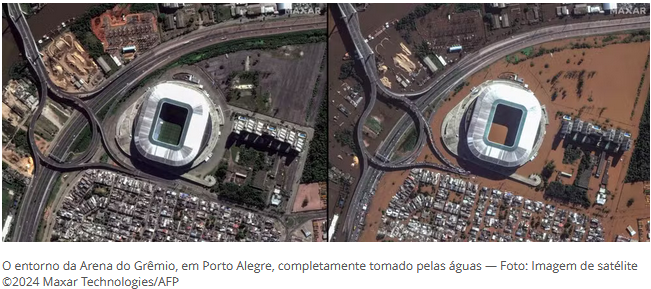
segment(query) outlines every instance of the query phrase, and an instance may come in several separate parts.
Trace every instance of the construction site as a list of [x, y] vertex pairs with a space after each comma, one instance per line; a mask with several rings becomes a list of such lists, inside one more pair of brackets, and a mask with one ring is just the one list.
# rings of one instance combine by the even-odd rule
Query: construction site
[[112, 9], [107, 11], [103, 14], [91, 20], [91, 28], [95, 36], [102, 42], [105, 52], [112, 55], [118, 55], [122, 53], [122, 58], [126, 60], [132, 59], [138, 51], [146, 51], [160, 43], [160, 36], [156, 16], [152, 13], [130, 13], [130, 5], [117, 5]]
[[54, 40], [41, 51], [43, 60], [46, 65], [46, 69], [50, 78], [54, 84], [69, 92], [84, 91], [92, 90], [97, 85], [104, 79], [104, 75], [99, 68], [80, 44], [72, 33], [67, 32], [53, 39]]

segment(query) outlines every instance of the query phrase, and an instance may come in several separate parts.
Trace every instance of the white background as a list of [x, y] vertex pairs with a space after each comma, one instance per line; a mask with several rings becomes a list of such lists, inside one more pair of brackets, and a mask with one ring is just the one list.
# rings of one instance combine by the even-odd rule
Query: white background
[[[90, 262], [133, 262], [137, 261], [174, 262], [180, 272], [154, 271], [66, 271], [60, 270], [55, 272], [2, 270], [2, 278], [19, 276], [32, 277], [55, 276], [59, 278], [100, 277], [108, 278], [177, 276], [181, 282], [174, 288], [218, 288], [236, 286], [240, 288], [353, 288], [404, 288], [408, 286], [423, 286], [433, 288], [443, 286], [455, 286], [459, 288], [510, 288], [515, 287], [538, 288], [620, 288], [624, 286], [648, 284], [650, 260], [650, 243], [274, 243], [127, 243], [60, 243], [2, 243], [0, 262], [57, 262], [61, 264], [71, 261], [79, 264], [83, 261]], [[182, 262], [195, 262], [200, 264], [204, 261], [218, 262], [271, 262], [276, 269], [279, 262], [414, 262], [414, 271], [400, 271], [328, 272], [324, 271], [296, 272], [264, 272], [256, 274], [249, 271], [205, 271], [181, 272]], [[500, 271], [500, 261], [519, 262], [574, 262], [578, 264], [586, 261], [595, 263], [604, 262], [626, 261], [638, 263], [638, 271], [579, 271], [554, 273], [541, 271]], [[431, 261], [449, 265], [450, 261], [482, 264], [482, 270], [457, 273], [449, 271], [434, 271], [415, 273], [415, 263]], [[485, 268], [495, 264], [498, 268]]]

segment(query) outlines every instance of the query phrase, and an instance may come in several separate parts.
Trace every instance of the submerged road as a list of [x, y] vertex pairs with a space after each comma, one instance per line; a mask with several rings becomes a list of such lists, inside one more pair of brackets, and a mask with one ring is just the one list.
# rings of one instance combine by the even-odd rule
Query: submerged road
[[[34, 241], [44, 208], [50, 192], [61, 172], [94, 168], [108, 169], [138, 177], [142, 177], [170, 185], [180, 183], [185, 186], [194, 186], [178, 180], [170, 180], [140, 172], [131, 168], [112, 155], [103, 132], [101, 121], [97, 118], [97, 114], [122, 96], [151, 73], [175, 61], [182, 56], [212, 45], [229, 41], [297, 31], [303, 31], [326, 28], [325, 17], [302, 17], [270, 22], [265, 22], [225, 27], [209, 27], [162, 44], [141, 56], [112, 76], [94, 91], [83, 93], [68, 93], [55, 86], [49, 79], [32, 34], [21, 12], [18, 4], [7, 4], [10, 21], [21, 37], [24, 48], [24, 53], [36, 75], [40, 98], [39, 106], [32, 119], [29, 129], [30, 146], [35, 160], [34, 176], [24, 196], [14, 230], [14, 241]], [[49, 93], [73, 103], [84, 113], [73, 114], [67, 124], [59, 133], [58, 142], [51, 144], [53, 148], [50, 156], [46, 156], [36, 147], [33, 134], [36, 121], [44, 106]], [[63, 163], [73, 142], [87, 124], [91, 126], [93, 136], [90, 148], [77, 160], [67, 163]], [[87, 163], [101, 141], [107, 152], [119, 166], [113, 166], [101, 163]]]
[[[362, 200], [371, 198], [382, 171], [397, 170], [425, 167], [431, 167], [430, 163], [411, 163], [420, 152], [423, 146], [418, 146], [410, 155], [397, 161], [389, 162], [400, 140], [404, 136], [411, 124], [410, 119], [415, 116], [415, 126], [419, 135], [418, 145], [423, 142], [423, 135], [427, 136], [428, 145], [439, 159], [445, 163], [442, 170], [465, 174], [469, 173], [455, 166], [439, 153], [434, 140], [433, 132], [429, 124], [437, 109], [433, 107], [429, 119], [423, 118], [423, 112], [451, 91], [465, 79], [486, 66], [510, 54], [531, 46], [561, 39], [641, 29], [649, 29], [649, 16], [582, 23], [547, 27], [520, 34], [487, 46], [476, 52], [468, 54], [449, 68], [429, 85], [417, 92], [405, 93], [392, 92], [378, 81], [379, 77], [373, 51], [365, 41], [360, 30], [358, 14], [352, 4], [338, 4], [340, 15], [336, 19], [339, 30], [347, 30], [355, 47], [355, 59], [362, 64], [370, 89], [367, 93], [365, 109], [357, 123], [356, 140], [362, 155], [360, 159], [360, 176], [349, 207], [342, 226], [337, 229], [343, 230], [346, 241], [357, 241], [364, 223], [365, 213], [362, 206], [366, 203]], [[368, 153], [363, 144], [363, 136], [360, 130], [373, 107], [377, 96], [377, 90], [390, 99], [402, 102], [411, 115], [405, 113], [392, 129], [375, 154]], [[382, 156], [381, 161], [376, 155]], [[416, 98], [413, 102], [410, 98]]]

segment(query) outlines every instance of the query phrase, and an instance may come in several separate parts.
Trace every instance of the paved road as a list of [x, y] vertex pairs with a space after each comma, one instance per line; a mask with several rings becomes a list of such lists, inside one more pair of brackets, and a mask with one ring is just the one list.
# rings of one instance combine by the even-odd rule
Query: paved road
[[[122, 164], [119, 158], [111, 157], [123, 167], [118, 167], [95, 163], [86, 163], [92, 156], [97, 146], [101, 141], [111, 156], [110, 148], [106, 144], [101, 124], [95, 114], [135, 85], [150, 73], [193, 51], [218, 43], [235, 39], [241, 39], [266, 35], [325, 28], [325, 21], [323, 17], [300, 18], [296, 20], [287, 20], [268, 23], [260, 23], [215, 29], [204, 29], [166, 43], [145, 54], [120, 71], [96, 91], [82, 95], [65, 93], [51, 83], [48, 77], [34, 40], [18, 4], [7, 4], [11, 22], [21, 36], [26, 56], [37, 75], [41, 101], [30, 126], [29, 133], [32, 152], [36, 159], [33, 179], [22, 202], [13, 239], [19, 241], [34, 241], [43, 209], [55, 179], [60, 175], [59, 170], [77, 170], [91, 168], [101, 168], [115, 170], [125, 173], [167, 183], [175, 182], [128, 169], [127, 164]], [[48, 89], [57, 97], [70, 101], [79, 107], [90, 120], [93, 136], [91, 146], [81, 158], [74, 162], [64, 163], [58, 161], [64, 159], [72, 143], [84, 126], [88, 125], [81, 115], [75, 114], [67, 126], [60, 132], [59, 143], [53, 144], [52, 154], [59, 159], [54, 160], [42, 154], [35, 145], [33, 134], [35, 123], [45, 104]], [[91, 98], [86, 102], [81, 100], [79, 96]]]
[[[365, 215], [361, 208], [364, 205], [361, 200], [370, 198], [370, 192], [379, 178], [378, 171], [429, 167], [423, 163], [412, 163], [415, 155], [420, 154], [420, 149], [416, 149], [414, 154], [400, 160], [388, 163], [388, 159], [409, 127], [412, 116], [405, 114], [393, 128], [376, 153], [385, 157], [384, 162], [377, 162], [377, 157], [365, 151], [360, 131], [374, 104], [378, 88], [386, 97], [403, 102], [415, 120], [416, 126], [419, 132], [419, 143], [421, 143], [423, 132], [427, 137], [429, 146], [447, 166], [446, 170], [450, 169], [468, 173], [453, 165], [438, 152], [429, 124], [435, 112], [434, 108], [428, 120], [422, 117], [422, 112], [441, 97], [446, 95], [466, 78], [488, 65], [512, 53], [533, 45], [560, 39], [649, 28], [649, 17], [628, 18], [548, 27], [525, 33], [495, 43], [465, 57], [447, 70], [421, 91], [408, 93], [397, 93], [390, 91], [377, 81], [378, 77], [373, 52], [364, 39], [360, 31], [357, 13], [351, 4], [338, 4], [340, 15], [338, 19], [340, 30], [347, 29], [356, 49], [356, 60], [362, 61], [371, 89], [367, 97], [367, 105], [357, 124], [357, 142], [364, 155], [360, 159], [361, 174], [343, 223], [343, 231], [347, 241], [356, 241], [360, 234]], [[418, 97], [415, 101], [409, 100], [413, 97]]]

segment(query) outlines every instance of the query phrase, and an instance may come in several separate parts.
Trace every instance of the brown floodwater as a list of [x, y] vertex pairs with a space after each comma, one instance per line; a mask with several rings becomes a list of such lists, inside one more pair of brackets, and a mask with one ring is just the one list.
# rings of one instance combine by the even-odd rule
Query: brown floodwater
[[[55, 4], [48, 4], [40, 11], [36, 14], [31, 16], [27, 20], [34, 38], [37, 40], [49, 33], [56, 30], [61, 23], [78, 16], [82, 14], [93, 5], [96, 5], [92, 3], [87, 3], [71, 4], [57, 3]], [[8, 72], [9, 68], [16, 60], [20, 59], [20, 51], [18, 46], [7, 21], [3, 17], [2, 24], [2, 84], [5, 85], [8, 80]]]

